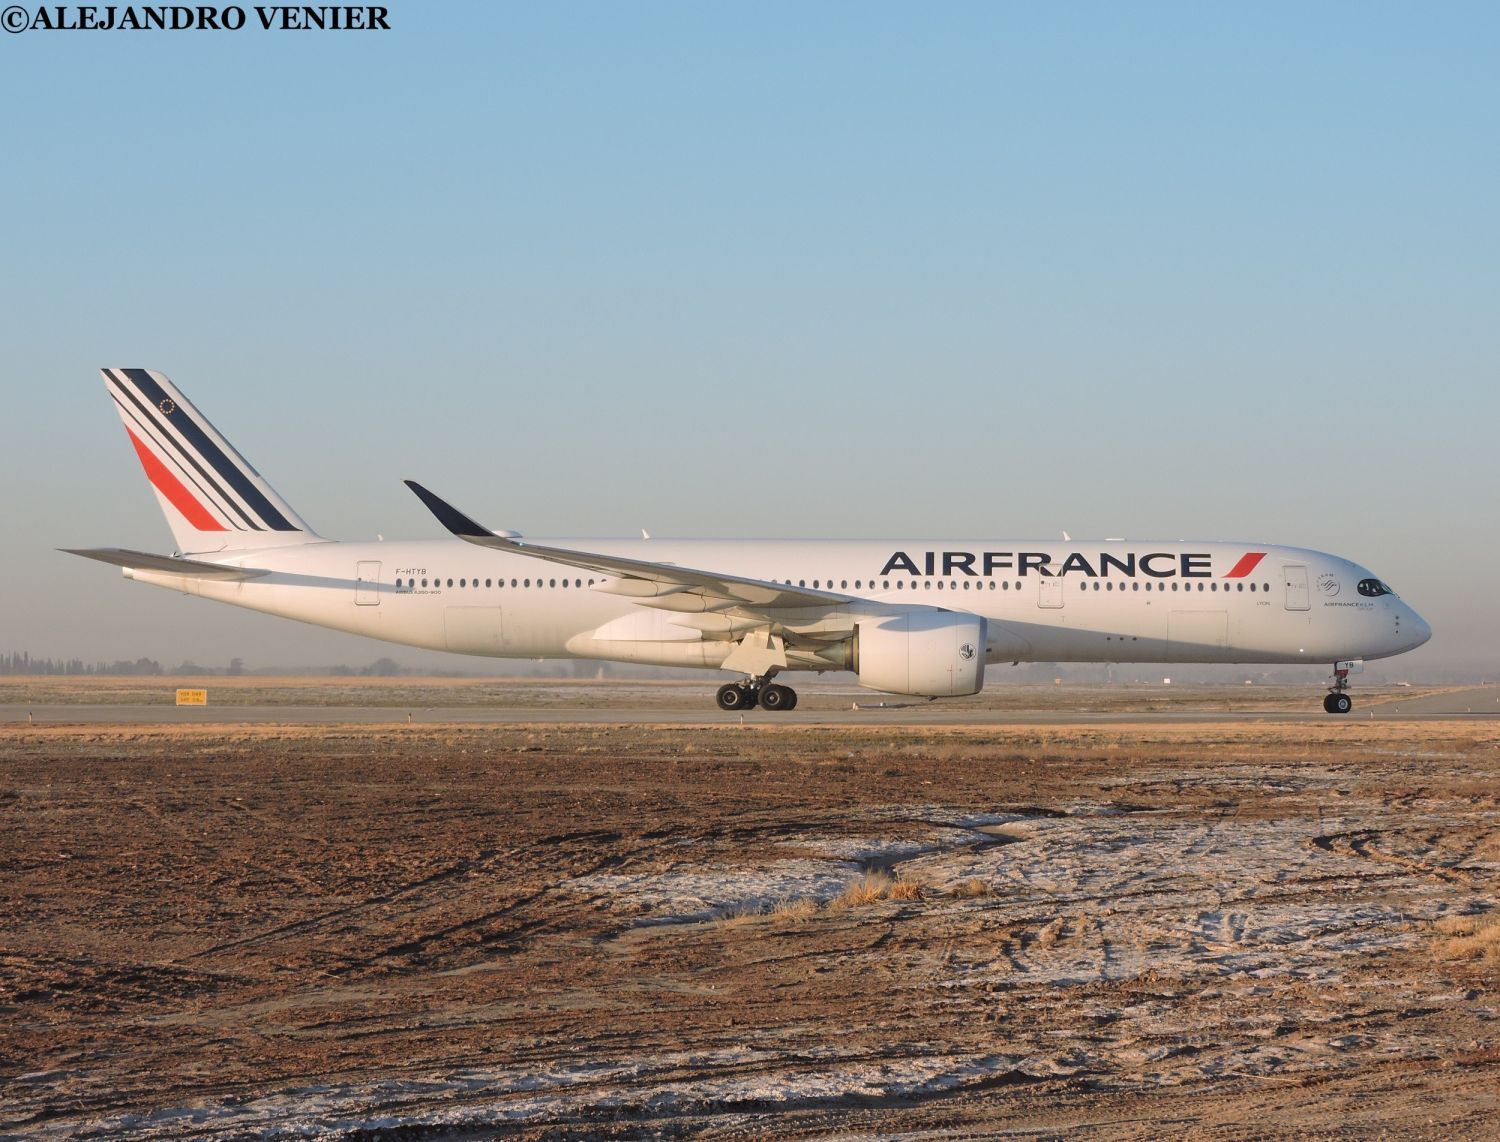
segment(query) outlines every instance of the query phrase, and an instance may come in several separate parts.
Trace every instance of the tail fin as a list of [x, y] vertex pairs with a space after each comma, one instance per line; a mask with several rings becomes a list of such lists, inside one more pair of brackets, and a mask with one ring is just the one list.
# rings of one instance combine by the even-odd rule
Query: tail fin
[[319, 538], [165, 376], [145, 369], [101, 369], [103, 378], [174, 535], [179, 552], [203, 554], [226, 549], [278, 546], [308, 542]]

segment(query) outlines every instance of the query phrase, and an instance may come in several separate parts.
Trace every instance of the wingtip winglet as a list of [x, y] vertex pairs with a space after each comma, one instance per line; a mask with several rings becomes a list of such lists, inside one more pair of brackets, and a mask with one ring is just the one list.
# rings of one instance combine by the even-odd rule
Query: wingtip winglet
[[490, 537], [494, 534], [414, 480], [407, 479], [403, 481], [447, 530], [460, 537]]

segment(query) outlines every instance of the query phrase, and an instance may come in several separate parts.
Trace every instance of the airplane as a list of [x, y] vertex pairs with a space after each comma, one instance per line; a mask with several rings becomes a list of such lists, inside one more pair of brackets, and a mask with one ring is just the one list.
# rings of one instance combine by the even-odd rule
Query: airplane
[[1166, 541], [562, 539], [539, 542], [485, 527], [415, 481], [405, 482], [451, 536], [402, 542], [337, 542], [318, 535], [164, 375], [139, 368], [106, 368], [100, 373], [176, 541], [172, 556], [111, 548], [63, 550], [123, 568], [125, 578], [392, 643], [496, 658], [577, 658], [728, 671], [741, 676], [717, 688], [721, 710], [791, 711], [798, 695], [777, 678], [798, 671], [850, 671], [871, 691], [931, 698], [973, 695], [983, 689], [986, 665], [1024, 662], [1334, 664], [1324, 709], [1338, 715], [1352, 709], [1348, 678], [1368, 660], [1404, 653], [1429, 641], [1431, 627], [1379, 577], [1345, 558], [1296, 547], [1214, 541]]

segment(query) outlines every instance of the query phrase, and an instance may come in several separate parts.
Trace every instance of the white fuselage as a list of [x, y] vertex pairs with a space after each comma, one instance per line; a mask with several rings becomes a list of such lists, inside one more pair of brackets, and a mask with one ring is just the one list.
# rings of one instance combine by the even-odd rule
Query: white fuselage
[[[860, 605], [922, 606], [981, 615], [988, 621], [985, 661], [1320, 663], [1391, 656], [1420, 645], [1431, 635], [1427, 624], [1394, 593], [1367, 594], [1361, 584], [1377, 582], [1368, 570], [1339, 557], [1304, 549], [1245, 543], [991, 541], [605, 540], [565, 539], [549, 545], [832, 591]], [[609, 579], [544, 559], [445, 540], [375, 543], [313, 542], [295, 546], [194, 555], [200, 560], [268, 570], [264, 577], [228, 582], [134, 569], [125, 571], [133, 579], [313, 624], [412, 646], [504, 658], [592, 658], [671, 666], [720, 667], [733, 643], [707, 636], [712, 620], [639, 605], [632, 599], [597, 589]], [[805, 631], [823, 620], [805, 608], [787, 620]], [[847, 622], [847, 604], [827, 609], [828, 623]], [[827, 662], [794, 660], [789, 669], [829, 669]]]

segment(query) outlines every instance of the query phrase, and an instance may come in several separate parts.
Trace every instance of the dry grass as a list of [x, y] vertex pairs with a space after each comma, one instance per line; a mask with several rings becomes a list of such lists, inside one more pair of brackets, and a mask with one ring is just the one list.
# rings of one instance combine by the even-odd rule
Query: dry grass
[[1492, 915], [1447, 916], [1433, 924], [1435, 930], [1448, 938], [1439, 942], [1435, 953], [1438, 959], [1480, 961], [1487, 965], [1500, 965], [1500, 917]]
[[818, 914], [820, 907], [815, 899], [807, 898], [782, 897], [769, 905], [747, 902], [723, 909], [714, 919], [716, 923], [725, 926], [739, 926], [750, 922], [768, 918], [777, 920], [793, 922], [805, 922]]
[[761, 918], [766, 915], [767, 909], [762, 905], [751, 903], [743, 903], [721, 910], [714, 918], [714, 922], [723, 926], [738, 926]]
[[[866, 874], [852, 883], [838, 896], [827, 903], [826, 908], [832, 910], [856, 907], [884, 900], [920, 900], [924, 886], [913, 880], [876, 871]], [[716, 918], [717, 924], [735, 926], [754, 920], [766, 918], [794, 923], [805, 923], [817, 916], [825, 907], [811, 897], [784, 897], [767, 906], [742, 904], [724, 910]]]
[[918, 900], [922, 898], [923, 885], [914, 880], [899, 876], [889, 890], [888, 897], [894, 900]]
[[809, 920], [818, 913], [819, 907], [816, 901], [810, 898], [784, 898], [774, 903], [770, 915], [777, 919], [798, 922]]
[[884, 899], [895, 879], [888, 874], [881, 872], [871, 872], [850, 883], [840, 895], [832, 900], [829, 906], [833, 908], [846, 908], [866, 905]]
[[981, 878], [974, 877], [961, 881], [953, 887], [950, 894], [955, 897], [967, 899], [980, 898], [989, 896], [991, 892], [989, 884]]
[[919, 882], [903, 877], [893, 877], [888, 873], [876, 870], [865, 874], [859, 879], [851, 883], [840, 895], [829, 902], [829, 908], [848, 908], [866, 905], [883, 900], [921, 900], [923, 886]]

